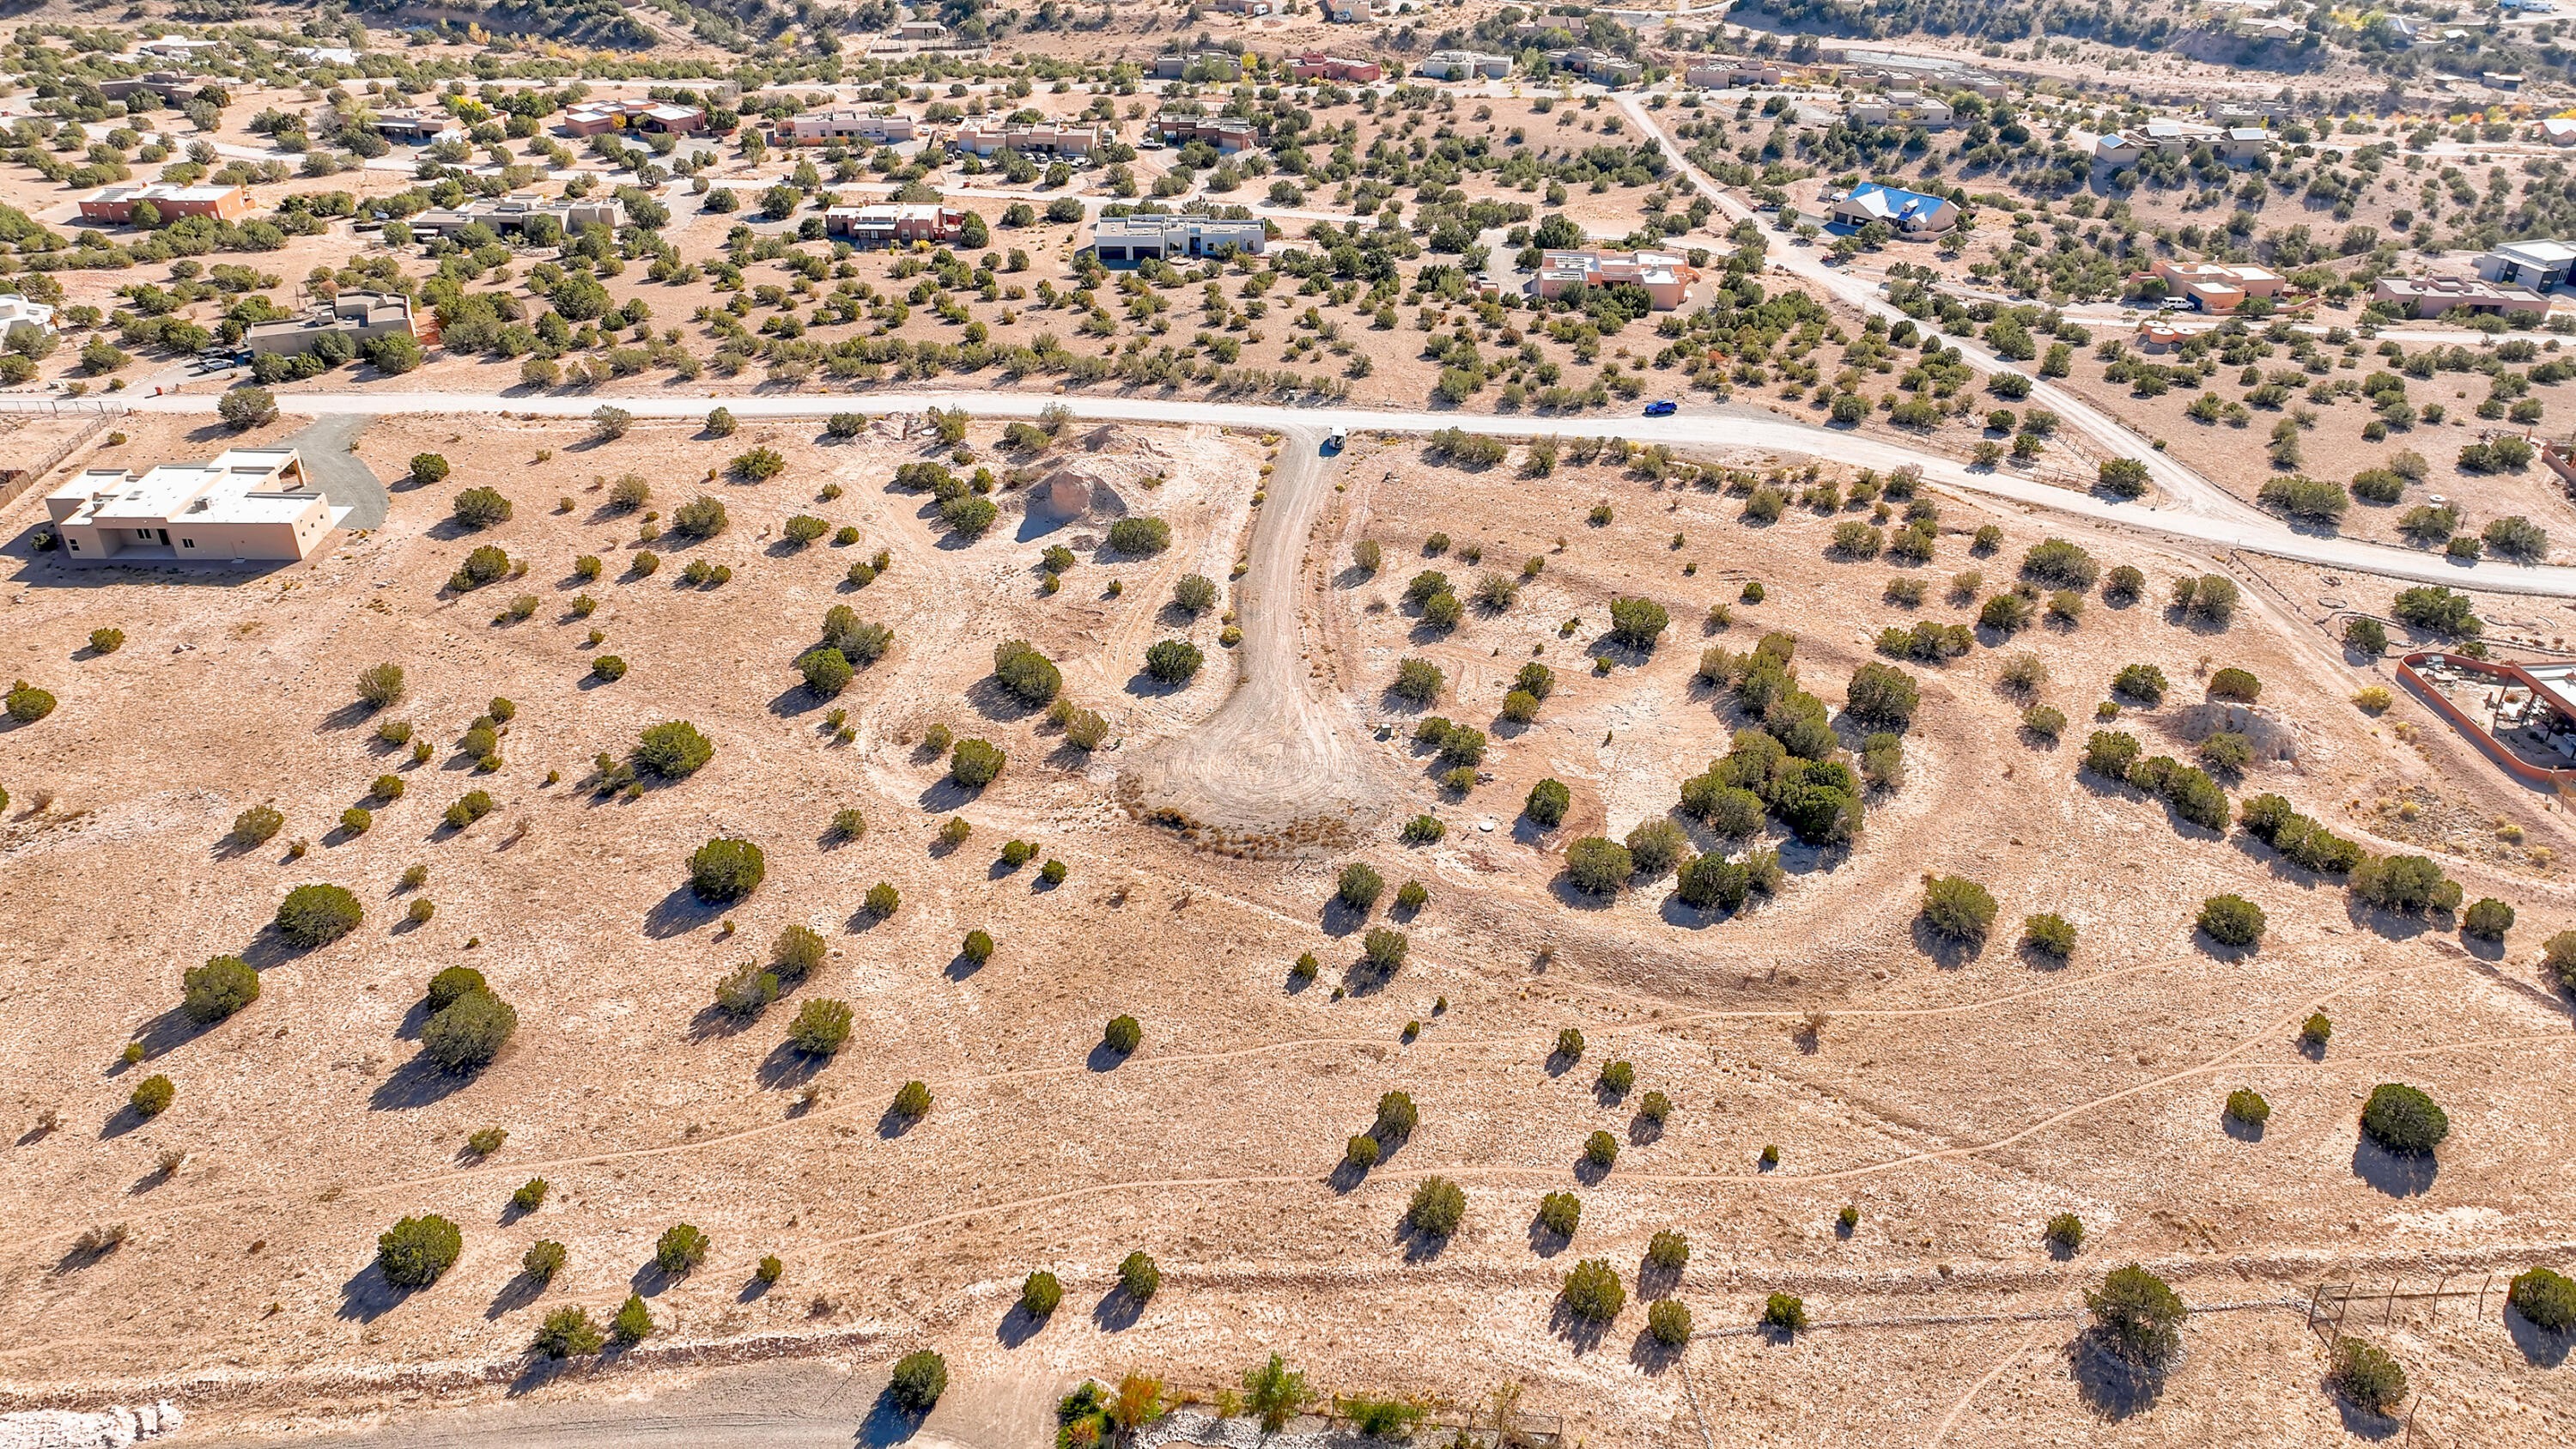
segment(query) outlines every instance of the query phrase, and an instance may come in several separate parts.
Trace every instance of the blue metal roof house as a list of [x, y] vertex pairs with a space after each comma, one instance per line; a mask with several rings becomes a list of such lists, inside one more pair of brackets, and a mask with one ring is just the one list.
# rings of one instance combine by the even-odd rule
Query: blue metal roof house
[[1832, 206], [1831, 223], [1856, 229], [1874, 221], [1886, 223], [1900, 235], [1921, 237], [1942, 234], [1957, 226], [1960, 214], [1957, 205], [1944, 198], [1866, 182], [1854, 186], [1848, 195]]

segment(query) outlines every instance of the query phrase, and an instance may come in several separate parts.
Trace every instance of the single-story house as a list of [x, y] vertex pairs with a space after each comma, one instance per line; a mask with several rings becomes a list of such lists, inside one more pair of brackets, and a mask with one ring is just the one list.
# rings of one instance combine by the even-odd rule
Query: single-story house
[[373, 118], [373, 128], [386, 139], [418, 144], [426, 144], [449, 138], [461, 139], [467, 134], [456, 118], [441, 110], [424, 107], [395, 107], [376, 112]]
[[1107, 140], [1103, 131], [1096, 127], [1067, 124], [993, 124], [972, 121], [956, 130], [950, 142], [958, 150], [978, 156], [989, 156], [1007, 150], [1031, 153], [1086, 157]]
[[915, 117], [888, 109], [836, 107], [788, 117], [774, 124], [769, 134], [770, 143], [785, 147], [839, 144], [859, 141], [883, 145], [909, 141], [915, 138], [917, 127]]
[[299, 354], [309, 351], [324, 334], [337, 334], [358, 345], [395, 332], [418, 335], [412, 298], [400, 292], [340, 292], [326, 307], [316, 308], [306, 316], [251, 324], [244, 332], [243, 345], [254, 353]]
[[1542, 298], [1551, 299], [1580, 288], [1625, 284], [1640, 286], [1648, 295], [1655, 311], [1671, 311], [1683, 305], [1699, 274], [1682, 254], [1656, 251], [1616, 252], [1572, 250], [1546, 252], [1527, 289]]
[[1231, 220], [1189, 215], [1147, 214], [1101, 218], [1094, 225], [1093, 253], [1104, 266], [1128, 266], [1150, 259], [1201, 258], [1230, 249], [1258, 253], [1266, 248], [1267, 228], [1259, 219]]
[[1947, 232], [1958, 224], [1960, 212], [1956, 204], [1946, 199], [1864, 181], [1831, 206], [1830, 223], [1859, 229], [1873, 221], [1886, 223], [1901, 236], [1929, 236]]
[[300, 561], [319, 549], [352, 510], [329, 503], [292, 448], [231, 449], [204, 463], [160, 464], [138, 477], [119, 467], [85, 469], [47, 496], [47, 510], [68, 561], [75, 564]]
[[4, 337], [10, 328], [20, 325], [27, 325], [49, 335], [56, 331], [53, 319], [57, 310], [53, 306], [32, 301], [21, 294], [0, 294], [0, 337]]
[[155, 183], [144, 185], [109, 186], [78, 202], [78, 211], [81, 222], [124, 225], [133, 222], [137, 205], [148, 204], [163, 223], [183, 216], [207, 216], [228, 221], [249, 213], [254, 203], [244, 187], [208, 185], [184, 186]]
[[966, 216], [963, 211], [934, 204], [885, 204], [862, 206], [833, 206], [824, 211], [826, 234], [842, 235], [858, 246], [907, 245], [915, 241], [950, 243], [958, 239]]
[[2480, 257], [2473, 266], [2479, 278], [2492, 283], [2518, 284], [2544, 293], [2566, 283], [2576, 262], [2576, 247], [2550, 240], [2526, 240], [2499, 244]]
[[1234, 154], [1259, 145], [1259, 137], [1253, 122], [1243, 118], [1166, 114], [1155, 116], [1149, 126], [1151, 134], [1167, 142], [1182, 146], [1194, 141], [1204, 141], [1223, 154]]
[[1436, 80], [1458, 80], [1479, 78], [1502, 79], [1510, 74], [1514, 62], [1509, 57], [1466, 50], [1443, 50], [1434, 52], [1415, 69], [1417, 74]]
[[652, 132], [689, 133], [703, 129], [708, 121], [703, 109], [674, 103], [627, 99], [583, 102], [567, 108], [558, 128], [569, 135], [585, 137], [622, 129]]
[[1301, 82], [1323, 81], [1341, 83], [1364, 84], [1376, 82], [1383, 77], [1383, 68], [1376, 62], [1338, 57], [1319, 52], [1306, 52], [1283, 57], [1283, 63], [1292, 79]]
[[2476, 279], [2441, 276], [2381, 278], [2374, 287], [2372, 305], [2393, 308], [2415, 318], [2435, 318], [2455, 309], [2494, 314], [2524, 313], [2545, 316], [2549, 310], [2548, 299], [2528, 288]]
[[531, 193], [515, 193], [499, 198], [472, 198], [458, 208], [433, 208], [417, 214], [409, 223], [416, 236], [438, 237], [478, 222], [494, 232], [521, 229], [538, 217], [552, 217], [569, 235], [596, 223], [614, 229], [624, 221], [623, 204], [614, 198], [549, 198]]

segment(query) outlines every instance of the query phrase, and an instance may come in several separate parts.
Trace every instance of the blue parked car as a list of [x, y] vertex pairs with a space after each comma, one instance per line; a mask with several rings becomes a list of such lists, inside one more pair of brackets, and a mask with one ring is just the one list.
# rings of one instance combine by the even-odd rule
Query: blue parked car
[[1656, 400], [1648, 403], [1644, 409], [1644, 417], [1661, 417], [1673, 415], [1677, 410], [1677, 404], [1670, 400]]

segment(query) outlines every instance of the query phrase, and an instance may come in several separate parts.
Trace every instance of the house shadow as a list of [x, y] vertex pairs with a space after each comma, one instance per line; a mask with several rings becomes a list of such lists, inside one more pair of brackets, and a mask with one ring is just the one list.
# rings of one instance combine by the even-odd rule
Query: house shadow
[[341, 1303], [335, 1313], [336, 1318], [364, 1323], [373, 1323], [402, 1304], [410, 1295], [410, 1291], [396, 1287], [386, 1280], [379, 1262], [372, 1259], [341, 1285]]
[[1560, 1297], [1552, 1304], [1549, 1325], [1551, 1334], [1566, 1341], [1577, 1356], [1590, 1352], [1604, 1340], [1611, 1325], [1607, 1322], [1576, 1314]]
[[474, 1081], [473, 1073], [450, 1073], [422, 1053], [416, 1055], [392, 1073], [370, 1093], [369, 1108], [378, 1111], [405, 1110], [438, 1104]]
[[2438, 1160], [2433, 1153], [2397, 1153], [2382, 1147], [2364, 1134], [2357, 1140], [2352, 1162], [2354, 1172], [2372, 1187], [2387, 1195], [2401, 1199], [2429, 1193], [2438, 1175]]
[[523, 1272], [512, 1277], [493, 1298], [485, 1310], [484, 1316], [487, 1321], [496, 1321], [508, 1314], [533, 1305], [543, 1297], [546, 1287], [529, 1274]]
[[720, 918], [724, 914], [725, 906], [701, 901], [692, 887], [684, 884], [672, 891], [648, 910], [644, 922], [646, 934], [655, 939], [668, 939], [686, 934]]
[[2164, 1377], [2160, 1371], [2130, 1362], [2111, 1351], [2098, 1329], [2088, 1329], [2069, 1342], [2065, 1354], [2080, 1401], [2096, 1416], [2112, 1422], [2124, 1421], [2154, 1406], [2164, 1387]]
[[1103, 1332], [1120, 1333], [1133, 1326], [1141, 1317], [1146, 1301], [1129, 1294], [1123, 1284], [1112, 1288], [1095, 1305], [1091, 1315], [1095, 1323]]

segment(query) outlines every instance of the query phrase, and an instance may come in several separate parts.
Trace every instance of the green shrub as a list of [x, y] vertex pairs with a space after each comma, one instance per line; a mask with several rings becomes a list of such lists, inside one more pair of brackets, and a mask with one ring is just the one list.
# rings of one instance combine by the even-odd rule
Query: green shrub
[[458, 523], [470, 529], [487, 528], [508, 520], [513, 514], [512, 504], [496, 490], [484, 485], [461, 490], [453, 499], [453, 516]]
[[719, 837], [708, 840], [690, 858], [690, 886], [701, 900], [718, 904], [737, 901], [749, 895], [765, 877], [765, 858], [759, 846], [739, 838]]
[[377, 1262], [387, 1283], [405, 1289], [425, 1288], [433, 1284], [460, 1257], [462, 1246], [461, 1232], [453, 1222], [434, 1213], [415, 1217], [405, 1217], [379, 1236]]
[[470, 991], [427, 1019], [420, 1034], [423, 1053], [432, 1061], [449, 1073], [467, 1073], [490, 1063], [516, 1029], [517, 1015], [514, 1008], [489, 991]]
[[1615, 1318], [1624, 1306], [1625, 1292], [1616, 1273], [1605, 1259], [1588, 1259], [1580, 1262], [1568, 1273], [1561, 1291], [1564, 1302], [1575, 1316], [1595, 1323], [1605, 1323]]
[[2230, 1092], [2225, 1103], [2224, 1114], [2229, 1120], [2250, 1126], [2260, 1126], [2268, 1120], [2270, 1109], [2266, 1100], [2258, 1093], [2249, 1088], [2240, 1088]]
[[1919, 686], [1909, 674], [1888, 665], [1868, 661], [1858, 667], [1847, 688], [1846, 714], [1860, 722], [1900, 731], [1908, 728], [1919, 702]]
[[2383, 1147], [2398, 1153], [2429, 1153], [2448, 1136], [2448, 1117], [2429, 1095], [2412, 1086], [2384, 1082], [2374, 1087], [2365, 1104], [2361, 1119], [2362, 1130]]
[[1382, 1149], [1376, 1138], [1365, 1134], [1350, 1137], [1346, 1144], [1344, 1163], [1351, 1168], [1364, 1171], [1376, 1163]]
[[829, 1056], [837, 1052], [849, 1038], [853, 1014], [848, 1003], [824, 998], [812, 998], [803, 1003], [789, 1031], [788, 1043], [798, 1051], [814, 1056]]
[[506, 552], [498, 546], [486, 544], [475, 548], [468, 553], [464, 562], [449, 580], [449, 588], [457, 593], [468, 592], [508, 576], [513, 566]]
[[1591, 894], [1606, 894], [1616, 891], [1634, 874], [1635, 864], [1631, 852], [1618, 842], [1596, 836], [1577, 840], [1567, 847], [1565, 868], [1568, 881], [1575, 889]]
[[959, 955], [978, 966], [985, 964], [994, 952], [994, 939], [980, 927], [969, 931], [964, 938]]
[[838, 649], [825, 645], [809, 650], [797, 658], [795, 665], [808, 691], [817, 697], [827, 699], [836, 697], [846, 689], [854, 677], [855, 670], [848, 658]]
[[681, 1221], [667, 1229], [658, 1240], [654, 1257], [655, 1266], [665, 1275], [675, 1277], [686, 1275], [703, 1261], [710, 1246], [709, 1236], [695, 1226]]
[[372, 812], [362, 807], [353, 806], [344, 810], [340, 818], [340, 824], [343, 831], [350, 836], [364, 835], [372, 826]]
[[2095, 731], [2089, 736], [2082, 762], [2083, 768], [2093, 773], [2124, 782], [2142, 753], [2138, 740], [2122, 731]]
[[89, 637], [90, 648], [95, 654], [106, 655], [116, 653], [125, 644], [125, 636], [121, 630], [110, 627], [103, 627], [92, 631]]
[[1620, 1150], [1617, 1141], [1608, 1131], [1596, 1130], [1586, 1138], [1585, 1158], [1593, 1167], [1606, 1169], [1614, 1165]]
[[1044, 705], [1055, 699], [1061, 689], [1062, 677], [1059, 667], [1023, 640], [1010, 640], [996, 646], [993, 653], [995, 678], [1005, 690], [1025, 705], [1033, 707]]
[[961, 816], [953, 816], [943, 822], [935, 838], [939, 846], [952, 849], [962, 845], [971, 835], [972, 825]]
[[2221, 668], [2212, 675], [2206, 690], [2210, 698], [2250, 703], [2258, 699], [2262, 687], [2258, 678], [2250, 672], [2239, 668]]
[[2348, 883], [2355, 897], [2384, 909], [2410, 914], [2429, 910], [2455, 910], [2464, 894], [2460, 886], [2445, 876], [2437, 863], [2419, 854], [2367, 858], [2352, 869]]
[[925, 1414], [938, 1402], [948, 1386], [948, 1373], [944, 1358], [938, 1353], [928, 1350], [918, 1350], [898, 1360], [892, 1372], [888, 1393], [899, 1408], [914, 1414]]
[[1662, 1091], [1650, 1090], [1640, 1100], [1639, 1115], [1659, 1127], [1666, 1122], [1672, 1111], [1672, 1103]]
[[1557, 1236], [1570, 1238], [1579, 1228], [1581, 1206], [1579, 1199], [1572, 1193], [1553, 1192], [1543, 1195], [1536, 1219], [1545, 1230]]
[[1677, 1299], [1662, 1299], [1651, 1303], [1648, 1312], [1648, 1329], [1658, 1343], [1667, 1347], [1677, 1347], [1687, 1342], [1691, 1336], [1692, 1320], [1689, 1308]]
[[595, 1353], [604, 1346], [605, 1336], [592, 1322], [584, 1308], [568, 1306], [550, 1312], [543, 1321], [532, 1342], [532, 1350], [552, 1359]]
[[1203, 665], [1203, 657], [1200, 650], [1186, 639], [1173, 638], [1159, 641], [1148, 648], [1145, 658], [1147, 674], [1158, 682], [1166, 684], [1180, 684], [1191, 680]]
[[2107, 1273], [2101, 1289], [2086, 1293], [2086, 1303], [2106, 1346], [2118, 1357], [2153, 1368], [2170, 1360], [2180, 1346], [2180, 1331], [2190, 1312], [2185, 1305], [2162, 1279], [2133, 1263]]
[[2360, 1339], [2346, 1336], [2335, 1341], [2330, 1379], [2335, 1388], [2358, 1407], [2375, 1414], [2388, 1415], [2405, 1399], [2408, 1391], [2407, 1377], [2398, 1362], [2383, 1350]]
[[[156, 1074], [144, 1079], [129, 1094], [129, 1105], [138, 1114], [146, 1119], [156, 1117], [168, 1109], [175, 1099], [175, 1087], [169, 1076]], [[140, 1060], [138, 1054], [132, 1059]]]
[[1365, 912], [1372, 908], [1382, 893], [1384, 885], [1382, 876], [1364, 862], [1354, 861], [1347, 864], [1340, 873], [1337, 882], [1336, 897], [1341, 904], [1355, 911]]
[[1435, 1176], [1420, 1182], [1410, 1200], [1405, 1217], [1406, 1226], [1429, 1236], [1445, 1238], [1454, 1232], [1463, 1220], [1467, 1200], [1462, 1189], [1451, 1180]]
[[448, 477], [451, 471], [449, 461], [438, 453], [422, 453], [412, 456], [408, 466], [408, 477], [413, 486], [432, 486]]
[[481, 971], [465, 966], [452, 966], [435, 973], [425, 988], [424, 1005], [426, 1012], [434, 1014], [445, 1009], [463, 996], [488, 990], [486, 979]]
[[2332, 1032], [2331, 1020], [2321, 1012], [2312, 1014], [2302, 1025], [2300, 1039], [2302, 1046], [2320, 1050], [2329, 1042]]
[[881, 920], [891, 917], [900, 907], [899, 891], [889, 882], [880, 881], [867, 892], [864, 903], [865, 912], [873, 918]]
[[1132, 1299], [1140, 1303], [1149, 1301], [1158, 1289], [1160, 1281], [1159, 1269], [1151, 1257], [1140, 1250], [1129, 1254], [1119, 1265], [1120, 1288]]
[[541, 1207], [550, 1191], [550, 1184], [541, 1176], [529, 1180], [513, 1192], [510, 1203], [513, 1208], [521, 1212], [532, 1212]]
[[336, 884], [309, 884], [292, 889], [280, 904], [275, 915], [275, 928], [288, 943], [300, 949], [310, 949], [331, 943], [353, 931], [363, 920], [363, 910], [355, 894]]
[[2507, 1304], [2537, 1327], [2553, 1332], [2565, 1332], [2576, 1327], [2576, 1281], [2545, 1267], [2534, 1267], [2514, 1277], [2508, 1287]]
[[2062, 962], [2070, 958], [2076, 944], [2077, 933], [2073, 925], [2054, 913], [2026, 916], [2022, 941], [2023, 947]]
[[2079, 1217], [2072, 1212], [2056, 1214], [2049, 1219], [2043, 1228], [2042, 1239], [2059, 1251], [2070, 1254], [2080, 1249], [2085, 1236], [2085, 1229]]
[[727, 510], [721, 500], [703, 494], [674, 510], [672, 524], [673, 530], [686, 537], [702, 540], [711, 538], [723, 532], [730, 525]]
[[1662, 605], [1648, 599], [1632, 597], [1615, 597], [1609, 606], [1612, 639], [1625, 647], [1638, 650], [1651, 649], [1669, 623], [1669, 615]]
[[1111, 1050], [1123, 1056], [1134, 1053], [1141, 1045], [1141, 1025], [1134, 1016], [1122, 1014], [1110, 1020], [1104, 1031], [1103, 1043]]
[[1025, 1279], [1019, 1301], [1020, 1309], [1029, 1317], [1042, 1320], [1050, 1317], [1061, 1303], [1063, 1292], [1060, 1282], [1054, 1274], [1045, 1270], [1034, 1270]]
[[1399, 828], [1399, 840], [1408, 845], [1424, 845], [1435, 844], [1446, 836], [1446, 824], [1428, 813], [1416, 815]]
[[183, 1009], [191, 1020], [203, 1025], [222, 1021], [257, 1000], [262, 989], [258, 972], [238, 956], [221, 955], [209, 959], [204, 965], [183, 972]]
[[611, 1337], [618, 1344], [628, 1346], [641, 1342], [654, 1331], [655, 1325], [646, 1304], [639, 1294], [631, 1292], [611, 1321]]
[[1651, 1238], [1646, 1254], [1646, 1262], [1655, 1268], [1667, 1272], [1678, 1272], [1687, 1265], [1690, 1251], [1686, 1236], [1681, 1231], [1668, 1229], [1656, 1232]]
[[1001, 749], [982, 739], [967, 739], [957, 742], [950, 759], [950, 776], [959, 786], [969, 789], [979, 788], [989, 783], [1003, 771], [1007, 757]]
[[2563, 987], [2576, 990], [2576, 931], [2563, 931], [2552, 936], [2543, 945], [2543, 965], [2555, 975]]
[[1580, 1060], [1586, 1048], [1585, 1039], [1579, 1029], [1570, 1027], [1561, 1030], [1554, 1046], [1553, 1055], [1571, 1062]]
[[1780, 1333], [1793, 1334], [1807, 1329], [1809, 1321], [1801, 1298], [1790, 1294], [1774, 1292], [1768, 1296], [1758, 1322], [1763, 1327]]
[[1407, 658], [1401, 661], [1389, 690], [1399, 698], [1418, 707], [1430, 704], [1438, 698], [1446, 683], [1444, 673], [1427, 659]]
[[2196, 922], [2197, 926], [2213, 940], [2230, 947], [2251, 946], [2258, 943], [2266, 927], [2266, 916], [2259, 906], [2235, 894], [2221, 894], [2205, 901]]
[[1403, 965], [1409, 949], [1409, 941], [1405, 933], [1387, 927], [1372, 927], [1363, 937], [1363, 959], [1371, 969], [1381, 974], [1391, 974]]
[[2515, 911], [2511, 905], [2493, 898], [2483, 898], [2469, 906], [2463, 914], [2461, 926], [2463, 933], [2473, 938], [2500, 941], [2515, 922]]
[[714, 752], [712, 744], [687, 720], [673, 720], [649, 726], [642, 730], [631, 758], [636, 770], [663, 778], [675, 780], [687, 777], [710, 761]]
[[622, 679], [628, 673], [629, 665], [620, 655], [604, 654], [594, 658], [590, 672], [593, 677], [603, 682], [612, 683]]
[[1106, 536], [1107, 545], [1113, 552], [1133, 556], [1148, 556], [1160, 553], [1170, 546], [1171, 529], [1163, 519], [1140, 515], [1119, 519], [1110, 526]]
[[260, 845], [275, 837], [283, 828], [285, 821], [282, 813], [264, 804], [243, 810], [236, 818], [231, 828], [230, 839], [245, 846]]
[[1979, 883], [1956, 876], [1943, 876], [1926, 883], [1920, 912], [1927, 925], [1940, 935], [1956, 941], [1983, 942], [1993, 924], [1998, 908], [1992, 896]]
[[2123, 667], [2115, 674], [2111, 687], [2115, 695], [2150, 706], [2159, 704], [2170, 686], [2160, 668], [2151, 664], [2133, 663]]
[[905, 1119], [917, 1119], [926, 1115], [933, 1103], [932, 1094], [922, 1081], [907, 1081], [897, 1092], [892, 1105], [895, 1115]]
[[803, 980], [825, 962], [828, 947], [820, 934], [802, 924], [791, 924], [781, 929], [770, 950], [770, 966], [782, 982], [792, 985]]

